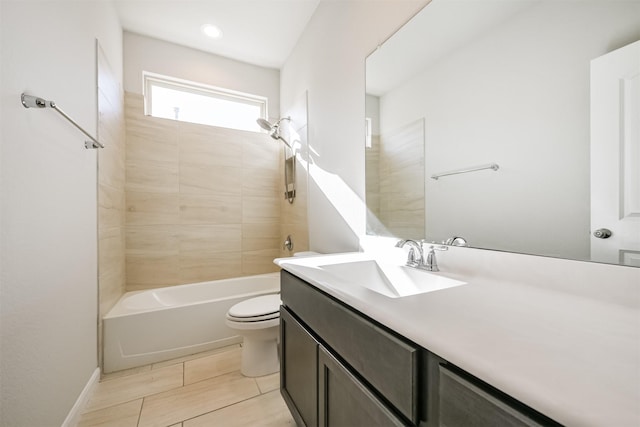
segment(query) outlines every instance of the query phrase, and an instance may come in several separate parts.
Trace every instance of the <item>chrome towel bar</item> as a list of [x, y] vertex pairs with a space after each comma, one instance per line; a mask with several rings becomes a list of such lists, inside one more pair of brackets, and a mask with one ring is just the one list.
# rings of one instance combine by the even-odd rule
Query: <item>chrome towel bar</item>
[[486, 164], [474, 167], [471, 167], [463, 169], [459, 169], [440, 173], [431, 175], [431, 179], [437, 180], [441, 177], [445, 176], [465, 173], [478, 171], [487, 169], [491, 169], [495, 171], [499, 170], [499, 165], [495, 163]]
[[48, 101], [41, 98], [22, 93], [21, 98], [22, 105], [26, 108], [44, 108], [48, 107], [52, 108], [56, 111], [90, 139], [92, 141], [85, 141], [85, 148], [103, 148], [105, 146], [87, 132], [52, 101]]

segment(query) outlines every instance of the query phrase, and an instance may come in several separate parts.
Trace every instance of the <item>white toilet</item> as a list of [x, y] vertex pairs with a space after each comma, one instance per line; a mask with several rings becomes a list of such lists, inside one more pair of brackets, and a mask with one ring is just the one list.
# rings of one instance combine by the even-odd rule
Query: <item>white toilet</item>
[[235, 330], [237, 334], [243, 337], [243, 342], [241, 366], [241, 372], [244, 376], [251, 377], [263, 376], [279, 371], [278, 346], [280, 310], [281, 300], [279, 294], [271, 294], [248, 299], [236, 304], [229, 309], [226, 316], [226, 325]]

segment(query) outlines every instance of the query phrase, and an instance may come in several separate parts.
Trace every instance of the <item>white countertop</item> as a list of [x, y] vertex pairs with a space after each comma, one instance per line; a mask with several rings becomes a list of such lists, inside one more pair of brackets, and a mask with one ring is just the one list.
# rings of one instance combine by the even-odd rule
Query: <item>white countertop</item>
[[335, 297], [426, 349], [436, 354], [558, 422], [568, 426], [640, 426], [640, 309], [634, 304], [626, 305], [596, 298], [591, 294], [582, 295], [546, 287], [455, 274], [445, 271], [433, 273], [468, 282], [461, 286], [400, 298], [389, 298], [368, 289], [344, 285], [317, 266], [373, 258], [361, 252], [305, 258], [283, 258], [275, 260], [279, 266]]

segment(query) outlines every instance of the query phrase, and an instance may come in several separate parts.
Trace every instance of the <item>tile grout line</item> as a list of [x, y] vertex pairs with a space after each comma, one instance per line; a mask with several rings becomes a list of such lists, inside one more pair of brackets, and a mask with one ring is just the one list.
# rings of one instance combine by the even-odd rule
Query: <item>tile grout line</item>
[[142, 399], [142, 403], [140, 407], [140, 409], [138, 415], [138, 419], [136, 423], [136, 427], [139, 427], [141, 418], [142, 411], [145, 401], [146, 397], [143, 397]]
[[[192, 417], [183, 420], [179, 422], [182, 423], [210, 414], [230, 407], [259, 397], [263, 395], [262, 393], [258, 394], [258, 395], [246, 398], [241, 400], [221, 407]], [[273, 390], [267, 393], [275, 392], [277, 390]], [[258, 389], [259, 391], [259, 386]]]

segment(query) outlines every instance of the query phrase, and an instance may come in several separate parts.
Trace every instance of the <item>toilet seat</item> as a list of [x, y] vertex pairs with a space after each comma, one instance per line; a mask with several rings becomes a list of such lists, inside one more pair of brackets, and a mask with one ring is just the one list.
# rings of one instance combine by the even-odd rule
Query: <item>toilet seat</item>
[[279, 294], [271, 294], [248, 299], [232, 306], [227, 313], [227, 319], [236, 322], [256, 322], [273, 320], [279, 318], [279, 312], [281, 301]]

